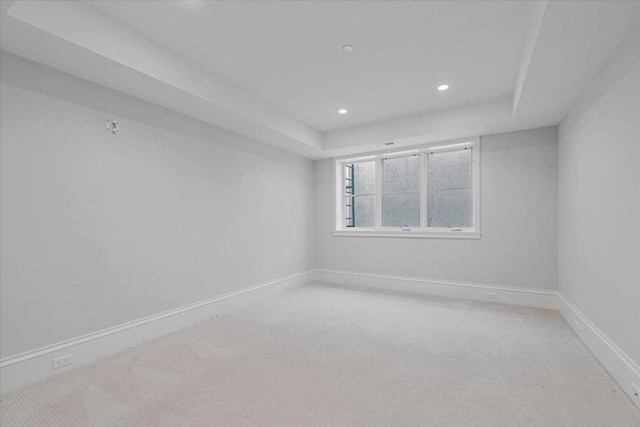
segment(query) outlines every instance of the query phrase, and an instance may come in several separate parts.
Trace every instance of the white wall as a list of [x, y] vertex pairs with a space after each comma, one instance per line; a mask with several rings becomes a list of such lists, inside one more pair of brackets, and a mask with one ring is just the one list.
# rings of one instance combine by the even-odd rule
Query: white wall
[[317, 264], [318, 268], [400, 276], [541, 289], [557, 289], [557, 139], [556, 126], [481, 137], [481, 240], [356, 237], [332, 236], [333, 224], [332, 160], [316, 161], [316, 242]]
[[[312, 162], [36, 64], [2, 52], [1, 62], [1, 205], [0, 292], [1, 356], [5, 357], [314, 267], [313, 166]], [[118, 136], [105, 131], [105, 119], [119, 119], [122, 130]]]
[[640, 33], [636, 31], [597, 81], [593, 83], [559, 127], [559, 289], [587, 318], [636, 363], [640, 365], [640, 62]]

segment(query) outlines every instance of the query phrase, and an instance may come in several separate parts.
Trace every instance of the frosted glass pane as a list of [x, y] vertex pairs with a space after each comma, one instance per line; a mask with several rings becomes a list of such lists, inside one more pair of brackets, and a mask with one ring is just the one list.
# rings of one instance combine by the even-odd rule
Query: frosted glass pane
[[[375, 226], [375, 195], [370, 195], [372, 196], [345, 197], [345, 207], [347, 205], [345, 223], [348, 227], [371, 227]], [[347, 206], [352, 204], [353, 199], [353, 209], [351, 209]]]
[[383, 195], [382, 204], [383, 214], [383, 226], [392, 227], [401, 227], [405, 226], [412, 227], [418, 227], [420, 223], [420, 197], [418, 192], [413, 193], [407, 193], [387, 194]]
[[375, 161], [369, 162], [353, 163], [354, 194], [370, 194], [375, 193]]
[[419, 175], [420, 166], [419, 161], [419, 156], [411, 156], [398, 158], [386, 159], [382, 160], [383, 172], [383, 192], [396, 192], [419, 191], [420, 180]]
[[428, 215], [427, 226], [432, 227], [455, 228], [473, 227], [472, 216], [473, 216], [471, 171], [472, 159], [472, 149], [464, 150], [436, 153], [429, 153], [428, 158]]
[[455, 228], [472, 227], [472, 193], [471, 189], [448, 189], [442, 190], [430, 191], [428, 201], [428, 227], [434, 227]]
[[471, 188], [471, 155], [472, 149], [437, 153], [431, 153], [428, 155], [429, 189], [436, 190], [442, 189], [465, 188]]

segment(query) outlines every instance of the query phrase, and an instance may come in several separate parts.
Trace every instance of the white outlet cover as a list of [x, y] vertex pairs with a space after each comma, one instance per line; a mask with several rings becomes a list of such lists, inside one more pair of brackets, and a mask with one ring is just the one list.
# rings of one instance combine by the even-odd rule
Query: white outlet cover
[[106, 123], [106, 129], [113, 134], [118, 134], [120, 131], [119, 122], [115, 120], [107, 120]]
[[53, 359], [53, 369], [59, 369], [63, 367], [68, 366], [74, 363], [74, 359], [72, 354], [69, 354]]

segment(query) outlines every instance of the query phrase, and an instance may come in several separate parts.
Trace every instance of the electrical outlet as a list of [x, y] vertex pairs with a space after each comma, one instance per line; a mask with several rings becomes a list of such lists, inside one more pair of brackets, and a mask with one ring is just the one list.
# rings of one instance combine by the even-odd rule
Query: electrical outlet
[[497, 301], [499, 298], [498, 293], [494, 292], [489, 292], [487, 295], [488, 300], [493, 301]]
[[119, 133], [120, 131], [119, 122], [114, 120], [107, 120], [106, 123], [106, 129], [114, 135]]
[[68, 366], [74, 363], [74, 359], [72, 354], [69, 354], [53, 359], [53, 369], [58, 369], [63, 367]]
[[640, 401], [640, 386], [639, 388], [636, 384], [632, 383], [632, 388], [633, 394], [636, 399], [636, 400]]

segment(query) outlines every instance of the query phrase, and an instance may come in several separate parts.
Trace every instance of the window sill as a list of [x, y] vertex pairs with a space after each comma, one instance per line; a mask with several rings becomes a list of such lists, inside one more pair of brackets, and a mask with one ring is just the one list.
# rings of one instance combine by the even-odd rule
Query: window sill
[[480, 232], [476, 231], [406, 231], [384, 230], [334, 230], [333, 235], [340, 237], [389, 237], [393, 238], [397, 237], [402, 238], [418, 238], [441, 239], [480, 239]]

